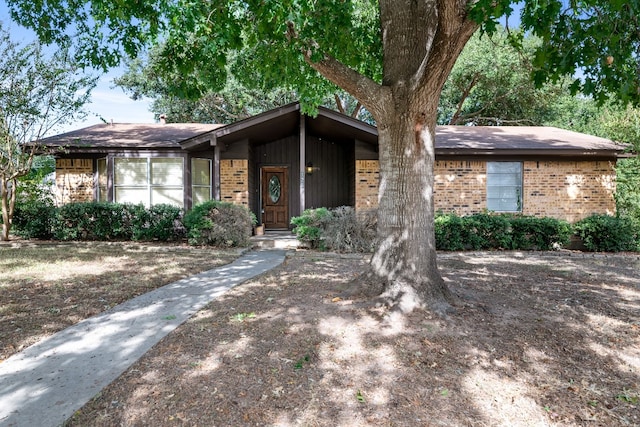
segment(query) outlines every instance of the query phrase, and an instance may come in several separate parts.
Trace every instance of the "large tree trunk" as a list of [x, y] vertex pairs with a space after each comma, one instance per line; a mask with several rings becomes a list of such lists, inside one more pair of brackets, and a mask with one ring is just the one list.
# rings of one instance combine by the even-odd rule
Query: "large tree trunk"
[[406, 101], [399, 104], [407, 106], [405, 110], [393, 115], [388, 122], [382, 123], [379, 127], [380, 186], [379, 190], [378, 231], [381, 241], [371, 261], [372, 272], [385, 286], [382, 295], [389, 303], [396, 305], [403, 311], [411, 311], [417, 308], [428, 308], [438, 312], [450, 311], [451, 296], [437, 268], [434, 223], [435, 208], [433, 199], [435, 120], [426, 120], [437, 107], [437, 95], [424, 109], [425, 103], [421, 103], [421, 108], [411, 109], [411, 103]]

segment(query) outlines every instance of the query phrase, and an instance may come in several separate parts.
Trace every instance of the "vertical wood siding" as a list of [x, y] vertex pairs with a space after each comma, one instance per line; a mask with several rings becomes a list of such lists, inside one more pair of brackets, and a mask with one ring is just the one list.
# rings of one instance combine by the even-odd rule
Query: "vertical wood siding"
[[308, 135], [307, 142], [307, 162], [312, 162], [314, 167], [314, 173], [306, 176], [306, 208], [331, 207], [350, 205], [353, 198], [351, 192], [353, 186], [351, 177], [354, 147], [354, 143], [337, 143]]

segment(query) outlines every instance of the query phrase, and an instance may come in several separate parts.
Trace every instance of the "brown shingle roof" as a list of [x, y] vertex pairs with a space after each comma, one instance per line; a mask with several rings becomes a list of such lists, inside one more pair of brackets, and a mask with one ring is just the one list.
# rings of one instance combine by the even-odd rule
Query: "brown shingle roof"
[[206, 133], [222, 126], [218, 124], [198, 124], [194, 123], [168, 124], [100, 124], [42, 139], [39, 143], [49, 147], [96, 148], [113, 149], [123, 148], [130, 149], [153, 149], [168, 148], [179, 149], [181, 141]]
[[[525, 156], [587, 156], [614, 157], [624, 151], [624, 147], [609, 140], [602, 138], [552, 127], [518, 127], [510, 126], [494, 127], [438, 126], [436, 130], [436, 154], [442, 156], [476, 156], [480, 155]], [[219, 128], [215, 135], [218, 139], [232, 135], [250, 137], [240, 133], [247, 132], [246, 127], [251, 124], [258, 128], [251, 136], [256, 139], [256, 132], [267, 137], [277, 118], [286, 113], [287, 117], [300, 114], [296, 103], [287, 108], [274, 110], [238, 123], [226, 126], [218, 124], [100, 124], [40, 140], [43, 145], [50, 147], [65, 147], [74, 152], [86, 152], [119, 149], [180, 149], [180, 142], [201, 140], [200, 145], [206, 143], [207, 133]], [[350, 122], [337, 122], [343, 115], [322, 108], [318, 117], [310, 120], [309, 129], [315, 128], [315, 134], [328, 133], [327, 137], [362, 138], [366, 132], [372, 144], [376, 143], [377, 130], [372, 126], [360, 130]]]
[[479, 151], [509, 150], [560, 150], [583, 151], [621, 151], [625, 148], [607, 139], [552, 127], [503, 126], [489, 127], [457, 126], [438, 126], [436, 130], [436, 147], [439, 149], [460, 151], [465, 150]]

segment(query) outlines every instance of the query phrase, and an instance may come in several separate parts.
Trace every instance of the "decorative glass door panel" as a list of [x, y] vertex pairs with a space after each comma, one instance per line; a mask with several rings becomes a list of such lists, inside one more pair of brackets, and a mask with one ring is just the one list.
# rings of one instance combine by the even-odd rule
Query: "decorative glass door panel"
[[262, 192], [262, 221], [267, 229], [289, 228], [288, 184], [288, 169], [285, 167], [263, 167], [261, 172]]

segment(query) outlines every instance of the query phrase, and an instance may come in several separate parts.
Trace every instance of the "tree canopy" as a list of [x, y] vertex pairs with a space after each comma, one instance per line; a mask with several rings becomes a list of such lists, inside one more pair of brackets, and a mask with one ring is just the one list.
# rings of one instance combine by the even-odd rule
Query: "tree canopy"
[[[177, 72], [167, 72], [163, 66], [162, 52], [164, 44], [154, 46], [143, 55], [133, 59], [126, 60], [126, 69], [123, 75], [114, 79], [114, 83], [124, 89], [134, 100], [148, 97], [152, 99], [150, 110], [157, 116], [165, 115], [168, 122], [176, 122], [231, 123], [298, 100], [297, 91], [280, 86], [266, 89], [258, 89], [251, 81], [249, 87], [228, 71], [225, 84], [220, 90], [214, 90], [188, 75]], [[322, 105], [338, 110], [344, 113], [372, 123], [370, 116], [353, 97], [341, 91], [323, 100]], [[245, 55], [241, 50], [233, 55]]]
[[540, 125], [546, 121], [552, 113], [554, 106], [562, 96], [568, 96], [567, 78], [555, 83], [546, 83], [537, 89], [531, 78], [535, 49], [541, 44], [537, 37], [527, 36], [520, 38], [520, 48], [513, 47], [509, 38], [521, 35], [515, 30], [507, 32], [503, 27], [491, 35], [478, 32], [468, 42], [457, 61], [443, 89], [438, 114], [439, 124], [461, 125]]
[[[351, 69], [378, 82], [383, 82], [383, 47], [378, 2], [369, 0], [310, 2], [286, 1], [233, 1], [191, 2], [184, 0], [172, 0], [108, 3], [96, 0], [35, 2], [28, 0], [8, 0], [11, 14], [16, 21], [35, 30], [43, 42], [75, 46], [80, 63], [109, 67], [117, 64], [125, 57], [134, 57], [153, 41], [164, 40], [165, 70], [178, 70], [213, 89], [222, 89], [231, 51], [246, 47], [249, 53], [233, 63], [233, 71], [255, 83], [255, 74], [261, 86], [285, 83], [299, 90], [302, 101], [320, 102], [319, 93], [327, 94], [327, 82], [303, 64], [304, 58], [317, 62], [324, 56], [330, 56]], [[573, 82], [572, 89], [603, 99], [613, 93], [626, 101], [638, 102], [638, 67], [640, 6], [638, 1], [608, 1], [582, 0], [569, 3], [561, 0], [525, 2], [519, 9], [522, 28], [542, 39], [533, 61], [535, 81], [540, 84], [550, 79], [554, 81], [581, 69], [581, 77]], [[459, 2], [456, 7], [468, 14], [468, 18], [482, 25], [484, 31], [493, 32], [500, 17], [513, 13], [513, 1], [479, 1]], [[382, 6], [404, 7], [403, 2], [381, 1]]]
[[115, 84], [121, 87], [135, 100], [147, 97], [153, 99], [150, 108], [157, 118], [161, 115], [165, 115], [168, 122], [231, 123], [297, 100], [295, 92], [279, 88], [268, 91], [243, 87], [233, 75], [229, 74], [224, 87], [216, 91], [203, 86], [185, 91], [184, 88], [198, 82], [191, 82], [190, 77], [179, 73], [169, 73], [161, 68], [161, 46], [156, 46], [150, 50], [146, 56], [127, 60], [125, 73], [113, 80]]
[[84, 74], [75, 67], [71, 58], [65, 50], [60, 50], [49, 56], [44, 54], [40, 45], [36, 43], [22, 46], [12, 41], [8, 32], [0, 26], [0, 199], [2, 206], [2, 222], [3, 226], [1, 240], [8, 240], [16, 200], [19, 178], [29, 173], [38, 147], [37, 143], [27, 144], [37, 140], [49, 132], [75, 118], [82, 116], [82, 108], [88, 100], [91, 89], [95, 86], [96, 78]]

